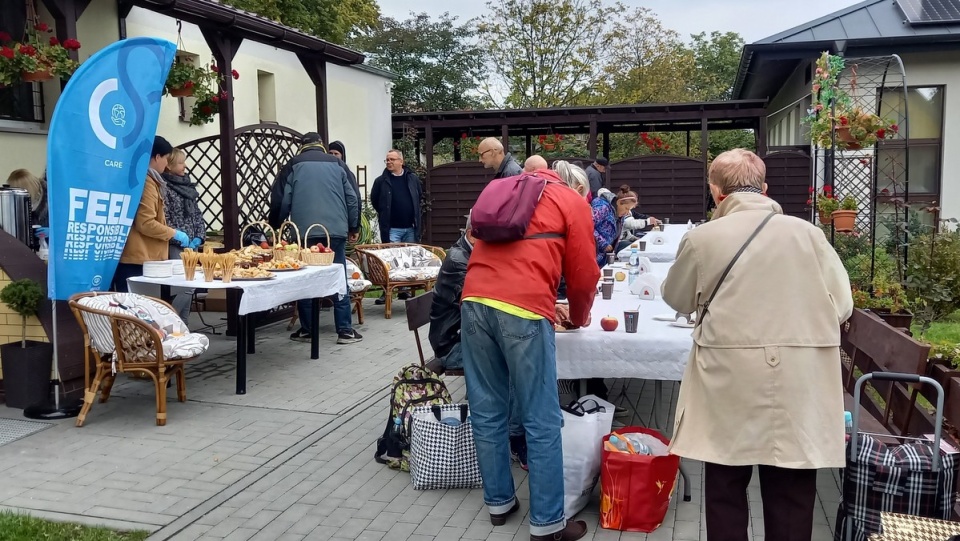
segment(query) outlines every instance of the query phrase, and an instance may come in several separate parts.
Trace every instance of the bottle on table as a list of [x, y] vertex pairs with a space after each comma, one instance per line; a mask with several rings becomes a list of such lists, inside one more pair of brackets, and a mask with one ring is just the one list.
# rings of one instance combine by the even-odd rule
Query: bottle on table
[[637, 248], [631, 248], [628, 273], [629, 277], [628, 284], [632, 285], [640, 273], [639, 252]]

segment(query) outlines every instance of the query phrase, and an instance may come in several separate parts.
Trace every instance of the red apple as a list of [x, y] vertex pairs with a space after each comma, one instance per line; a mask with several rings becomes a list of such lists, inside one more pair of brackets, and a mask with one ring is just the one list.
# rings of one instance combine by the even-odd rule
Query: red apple
[[611, 316], [607, 316], [602, 318], [600, 322], [603, 330], [608, 332], [613, 331], [617, 329], [619, 323], [617, 318]]
[[317, 247], [322, 253], [325, 249], [325, 247], [323, 243], [318, 243], [314, 246]]
[[263, 241], [260, 243], [260, 247], [263, 249], [269, 249], [270, 247], [270, 246], [267, 241]]
[[316, 246], [314, 246], [310, 248], [310, 251], [313, 253], [320, 253], [321, 250]]
[[289, 244], [288, 241], [284, 240], [281, 240], [281, 246], [287, 246]]

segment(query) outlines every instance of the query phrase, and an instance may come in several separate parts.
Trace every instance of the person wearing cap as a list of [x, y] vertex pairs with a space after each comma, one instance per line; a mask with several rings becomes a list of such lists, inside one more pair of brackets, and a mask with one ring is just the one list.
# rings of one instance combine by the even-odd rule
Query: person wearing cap
[[[359, 206], [355, 189], [350, 179], [347, 167], [340, 159], [327, 153], [319, 134], [311, 132], [304, 135], [299, 153], [282, 168], [271, 191], [270, 226], [277, 227], [288, 217], [304, 234], [312, 224], [323, 224], [329, 233], [329, 247], [334, 253], [334, 262], [345, 266], [345, 250], [347, 241], [355, 242], [359, 232]], [[352, 328], [352, 312], [349, 295], [338, 295], [334, 303], [334, 320], [338, 344], [352, 344], [362, 340], [362, 336]], [[312, 316], [310, 299], [298, 300], [298, 313], [302, 328], [290, 335], [291, 340], [311, 341]], [[310, 234], [316, 235], [304, 239], [304, 248], [327, 242], [326, 234], [316, 227]], [[347, 280], [346, 271], [342, 279]]]
[[[337, 140], [330, 143], [328, 149], [328, 153], [338, 158], [346, 164], [345, 146], [341, 141]], [[347, 172], [350, 179], [351, 183], [355, 190], [358, 204], [358, 212], [362, 212], [362, 199], [356, 175], [347, 167]]]
[[151, 151], [146, 180], [133, 223], [129, 231], [112, 283], [114, 291], [128, 292], [127, 278], [143, 275], [143, 264], [148, 261], [163, 261], [168, 259], [168, 249], [171, 239], [184, 247], [189, 246], [191, 240], [185, 232], [174, 229], [166, 224], [163, 195], [165, 182], [161, 174], [167, 167], [169, 156], [173, 150], [172, 145], [161, 136], [156, 136]]
[[492, 137], [488, 137], [479, 144], [477, 150], [479, 154], [479, 161], [488, 169], [492, 169], [496, 170], [494, 179], [504, 178], [519, 175], [522, 171], [521, 167], [509, 152], [505, 152], [503, 145], [499, 139]]
[[604, 186], [604, 178], [609, 162], [607, 158], [602, 156], [598, 156], [591, 165], [585, 168], [590, 184], [590, 188], [591, 198], [596, 198], [600, 189]]

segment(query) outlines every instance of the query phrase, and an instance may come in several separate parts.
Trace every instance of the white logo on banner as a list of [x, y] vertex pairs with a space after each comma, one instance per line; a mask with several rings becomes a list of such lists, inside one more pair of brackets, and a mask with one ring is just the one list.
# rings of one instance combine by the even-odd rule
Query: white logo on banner
[[64, 260], [89, 261], [93, 247], [92, 257], [94, 261], [102, 261], [120, 258], [136, 210], [135, 206], [131, 206], [131, 196], [126, 194], [70, 188], [69, 201], [70, 209], [64, 248]]
[[[102, 122], [100, 116], [100, 109], [105, 96], [111, 92], [118, 90], [118, 81], [115, 77], [103, 81], [95, 88], [91, 96], [88, 106], [88, 115], [92, 130], [101, 143], [112, 149], [116, 149], [116, 145], [117, 139], [107, 131]], [[125, 123], [125, 111], [123, 107], [118, 104], [113, 106], [111, 113], [111, 119], [114, 124], [122, 127]]]

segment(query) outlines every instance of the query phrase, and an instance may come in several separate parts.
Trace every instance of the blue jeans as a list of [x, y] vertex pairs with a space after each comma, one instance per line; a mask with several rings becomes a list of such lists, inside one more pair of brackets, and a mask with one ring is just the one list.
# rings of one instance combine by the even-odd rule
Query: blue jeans
[[509, 510], [515, 502], [515, 488], [511, 471], [508, 438], [509, 400], [511, 383], [515, 391], [517, 416], [524, 426], [528, 451], [531, 535], [549, 535], [565, 528], [563, 469], [561, 438], [562, 421], [556, 383], [555, 336], [552, 324], [547, 319], [533, 320], [523, 319], [478, 303], [464, 301], [461, 308], [462, 321], [461, 336], [465, 375], [478, 461], [483, 481], [484, 500], [491, 514], [500, 514]]
[[[463, 369], [463, 357], [462, 342], [457, 342], [446, 356], [438, 358], [444, 368], [449, 370], [456, 369]], [[524, 430], [519, 415], [516, 413], [515, 392], [511, 383], [510, 390], [510, 403], [509, 432], [510, 436], [523, 436]]]
[[389, 243], [416, 243], [417, 241], [415, 234], [415, 229], [411, 227], [412, 228], [391, 228], [389, 231]]
[[[337, 333], [352, 331], [352, 310], [348, 286], [348, 293], [334, 300], [334, 320]], [[310, 332], [312, 320], [311, 299], [299, 299], [297, 308], [302, 330], [308, 333]], [[330, 247], [334, 252], [334, 262], [343, 265], [345, 261], [345, 250], [346, 238], [330, 237]], [[326, 236], [307, 239], [307, 246], [312, 246], [319, 242], [326, 242]], [[344, 282], [347, 283], [346, 268], [344, 264]]]

